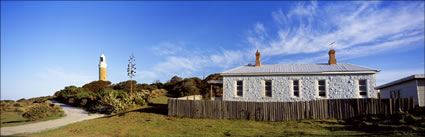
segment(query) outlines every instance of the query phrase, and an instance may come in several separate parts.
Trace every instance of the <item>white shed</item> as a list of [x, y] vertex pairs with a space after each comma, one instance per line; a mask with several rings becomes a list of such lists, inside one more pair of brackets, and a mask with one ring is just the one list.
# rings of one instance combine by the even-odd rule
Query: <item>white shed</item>
[[401, 79], [390, 82], [377, 87], [380, 90], [381, 98], [408, 98], [412, 97], [415, 99], [415, 103], [420, 106], [423, 107], [425, 106], [425, 75], [423, 74], [415, 74], [417, 75], [412, 75]]

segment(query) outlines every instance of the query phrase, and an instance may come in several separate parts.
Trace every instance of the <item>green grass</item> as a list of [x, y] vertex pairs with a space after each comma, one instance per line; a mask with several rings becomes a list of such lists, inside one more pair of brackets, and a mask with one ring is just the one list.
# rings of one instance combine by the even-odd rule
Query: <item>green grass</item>
[[163, 96], [159, 96], [159, 97], [152, 99], [151, 102], [153, 104], [167, 104], [167, 101], [169, 97]]
[[28, 124], [33, 123], [50, 120], [57, 119], [65, 116], [66, 115], [62, 112], [63, 113], [58, 113], [54, 115], [50, 116], [46, 118], [41, 119], [33, 121], [31, 121], [27, 120], [22, 117], [22, 113], [18, 112], [1, 112], [1, 127], [17, 126], [20, 125]]
[[97, 136], [101, 137], [106, 136], [203, 136], [291, 136], [320, 136], [324, 135], [329, 136], [367, 136], [371, 135], [392, 136], [398, 135], [403, 136], [410, 135], [414, 136], [419, 135], [424, 132], [410, 132], [400, 131], [396, 128], [391, 127], [383, 129], [375, 130], [370, 126], [362, 126], [350, 125], [341, 120], [308, 120], [296, 121], [274, 122], [266, 122], [243, 120], [200, 119], [180, 118], [166, 116], [166, 105], [167, 97], [160, 97], [152, 100], [153, 104], [150, 106], [117, 115], [112, 115], [96, 119], [72, 124], [56, 129], [33, 134], [22, 134], [22, 136], [33, 136], [37, 137], [52, 136], [66, 137], [79, 136]]

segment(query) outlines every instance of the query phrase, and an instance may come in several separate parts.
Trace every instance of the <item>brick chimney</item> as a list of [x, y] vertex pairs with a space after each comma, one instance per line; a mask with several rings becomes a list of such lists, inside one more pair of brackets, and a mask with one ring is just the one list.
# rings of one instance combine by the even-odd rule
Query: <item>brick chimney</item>
[[261, 56], [258, 50], [257, 49], [256, 56], [255, 67], [257, 67], [261, 66], [260, 56]]
[[329, 65], [336, 64], [335, 51], [336, 50], [332, 49], [328, 52], [329, 56], [329, 62], [328, 60]]

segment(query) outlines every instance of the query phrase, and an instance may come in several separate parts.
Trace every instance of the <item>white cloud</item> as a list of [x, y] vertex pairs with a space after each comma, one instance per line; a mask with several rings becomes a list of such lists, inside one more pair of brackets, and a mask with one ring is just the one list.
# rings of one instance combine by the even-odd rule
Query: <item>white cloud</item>
[[[253, 35], [247, 37], [249, 43], [253, 46], [262, 49], [263, 56], [285, 55], [303, 53], [312, 53], [325, 52], [331, 48], [327, 45], [331, 42], [337, 41], [334, 47], [340, 51], [345, 51], [354, 56], [364, 56], [370, 53], [365, 51], [375, 51], [372, 53], [378, 53], [386, 50], [373, 50], [377, 49], [393, 48], [423, 39], [424, 27], [424, 18], [423, 7], [420, 7], [415, 4], [406, 5], [395, 8], [388, 8], [378, 9], [375, 7], [381, 3], [377, 2], [354, 2], [350, 3], [350, 7], [355, 7], [346, 9], [346, 5], [330, 5], [319, 8], [332, 10], [319, 10], [317, 3], [306, 4], [308, 5], [300, 4], [286, 14], [280, 9], [272, 13], [273, 20], [279, 24], [279, 28], [276, 33], [276, 37], [272, 37], [266, 38]], [[323, 59], [322, 54], [316, 59]], [[265, 42], [264, 39], [271, 39]], [[355, 55], [352, 51], [357, 51]], [[305, 61], [310, 59], [302, 59]], [[258, 29], [255, 26], [254, 30]]]
[[[244, 46], [237, 49], [221, 49], [215, 52], [196, 51], [195, 54], [176, 55], [174, 51], [179, 51], [184, 49], [179, 44], [174, 43], [160, 44], [161, 45], [171, 45], [171, 51], [158, 52], [162, 55], [168, 55], [165, 61], [153, 66], [150, 72], [161, 75], [166, 74], [168, 78], [172, 75], [190, 75], [210, 67], [217, 67], [227, 69], [237, 66], [253, 62], [255, 58], [254, 54], [257, 49], [261, 52], [264, 61], [267, 57], [280, 56], [278, 57], [294, 54], [306, 54], [314, 56], [308, 58], [291, 60], [285, 60], [280, 63], [318, 63], [326, 61], [328, 57], [327, 52], [330, 48], [335, 48], [337, 51], [337, 57], [339, 61], [381, 53], [411, 46], [410, 43], [416, 42], [424, 40], [424, 11], [423, 2], [399, 3], [403, 5], [397, 6], [398, 7], [381, 5], [384, 2], [350, 2], [331, 4], [324, 2], [311, 1], [313, 2], [300, 3], [288, 11], [283, 9], [279, 9], [271, 13], [271, 17], [277, 26], [266, 26], [260, 22], [256, 22], [251, 30], [248, 30]], [[328, 44], [332, 42], [337, 42], [331, 47]]]
[[162, 42], [155, 46], [152, 46], [151, 51], [156, 55], [161, 55], [159, 56], [166, 55], [172, 55], [176, 54], [181, 51], [182, 51], [183, 47], [184, 47], [184, 43], [180, 42], [176, 43], [166, 42]]
[[[38, 74], [39, 78], [44, 81], [48, 81], [56, 83], [65, 83], [75, 85], [81, 85], [98, 79], [94, 76], [92, 75], [87, 75], [76, 73], [69, 69], [55, 68], [49, 68], [44, 71]], [[68, 86], [66, 85], [62, 85], [64, 86], [59, 86], [61, 87]]]

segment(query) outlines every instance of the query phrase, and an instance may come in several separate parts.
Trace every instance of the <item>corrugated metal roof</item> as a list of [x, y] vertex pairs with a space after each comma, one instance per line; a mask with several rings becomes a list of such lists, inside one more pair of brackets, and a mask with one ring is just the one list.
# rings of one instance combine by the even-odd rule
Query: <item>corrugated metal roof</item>
[[242, 66], [229, 70], [222, 72], [222, 74], [234, 74], [253, 73], [259, 73], [257, 74], [266, 73], [311, 73], [332, 72], [353, 72], [370, 71], [379, 72], [379, 70], [367, 68], [365, 67], [349, 64], [341, 63], [337, 63], [339, 64], [328, 65], [330, 64], [285, 64], [263, 65], [259, 66], [261, 67], [249, 66]]
[[413, 75], [399, 79], [385, 84], [381, 85], [375, 88], [377, 89], [381, 89], [391, 86], [405, 82], [410, 80], [417, 79], [424, 79], [425, 77], [425, 75], [423, 74], [417, 74]]

